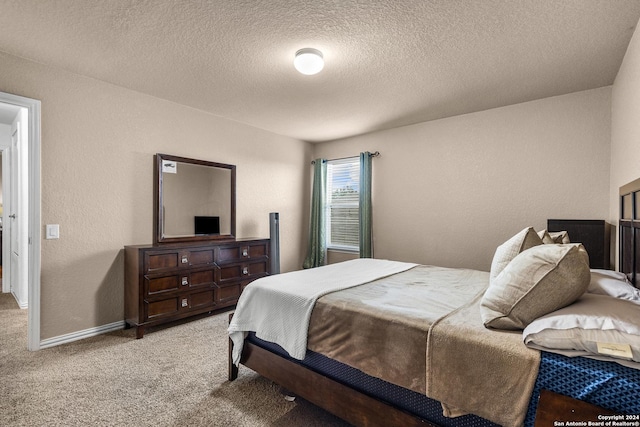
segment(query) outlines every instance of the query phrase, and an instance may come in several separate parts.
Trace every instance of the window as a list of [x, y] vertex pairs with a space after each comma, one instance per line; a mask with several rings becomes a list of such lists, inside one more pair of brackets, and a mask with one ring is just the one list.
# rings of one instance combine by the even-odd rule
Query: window
[[326, 207], [327, 211], [326, 218], [327, 248], [359, 252], [359, 180], [360, 172], [359, 157], [327, 161], [327, 193]]

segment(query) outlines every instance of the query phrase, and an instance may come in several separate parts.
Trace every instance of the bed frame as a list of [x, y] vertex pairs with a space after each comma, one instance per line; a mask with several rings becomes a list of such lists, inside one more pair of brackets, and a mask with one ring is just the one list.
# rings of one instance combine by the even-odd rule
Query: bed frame
[[625, 273], [630, 281], [635, 287], [640, 287], [640, 178], [620, 188], [619, 254], [619, 271]]
[[[439, 426], [354, 389], [319, 373], [269, 351], [249, 341], [245, 341], [241, 359], [242, 364], [279, 385], [294, 395], [302, 398], [322, 408], [355, 426], [374, 426], [439, 427]], [[559, 420], [582, 421], [598, 421], [598, 415], [615, 415], [614, 413], [600, 407], [546, 390], [541, 390], [536, 413], [535, 427], [549, 427]], [[231, 355], [233, 344], [229, 339], [229, 381], [235, 380], [238, 375], [238, 368], [233, 364]]]
[[[418, 417], [345, 385], [245, 340], [241, 360], [242, 364], [278, 384], [292, 393], [318, 406], [356, 426], [404, 426], [439, 427]], [[640, 288], [640, 178], [620, 188], [619, 255], [619, 270], [625, 273], [634, 285]], [[536, 412], [535, 427], [554, 426], [554, 422], [561, 420], [582, 421], [598, 421], [598, 415], [615, 415], [612, 412], [594, 405], [542, 389]], [[232, 343], [229, 339], [229, 381], [235, 380], [238, 375], [238, 368], [232, 362]]]

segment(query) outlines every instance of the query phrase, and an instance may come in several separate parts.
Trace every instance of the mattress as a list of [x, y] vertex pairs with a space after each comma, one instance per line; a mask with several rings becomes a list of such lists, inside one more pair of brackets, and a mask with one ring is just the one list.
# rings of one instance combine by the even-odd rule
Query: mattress
[[581, 357], [568, 357], [563, 355], [542, 351], [541, 356], [540, 367], [525, 422], [525, 427], [534, 427], [535, 408], [541, 390], [545, 389], [599, 406], [621, 414], [640, 415], [640, 370], [630, 368], [611, 361], [603, 361]]
[[[537, 401], [541, 390], [545, 389], [606, 408], [621, 414], [640, 414], [640, 400], [637, 395], [640, 388], [640, 371], [614, 363], [579, 357], [572, 358], [548, 352], [542, 352], [538, 377], [531, 398], [524, 427], [534, 427]], [[447, 418], [442, 415], [442, 405], [437, 401], [429, 398], [422, 394], [396, 385], [366, 374], [354, 368], [309, 350], [303, 361], [290, 358], [282, 348], [275, 344], [260, 340], [251, 332], [247, 340], [282, 357], [313, 370], [363, 393], [376, 398], [437, 425], [445, 427], [496, 427], [496, 424], [475, 415], [466, 415], [454, 418]]]
[[254, 333], [249, 333], [247, 341], [266, 349], [286, 359], [310, 369], [363, 393], [378, 399], [428, 421], [443, 427], [499, 427], [498, 425], [474, 415], [466, 415], [455, 418], [448, 418], [443, 416], [441, 403], [429, 398], [425, 395], [396, 385], [375, 377], [368, 375], [357, 369], [310, 350], [302, 361], [289, 357], [287, 352], [276, 344], [264, 341], [257, 338]]

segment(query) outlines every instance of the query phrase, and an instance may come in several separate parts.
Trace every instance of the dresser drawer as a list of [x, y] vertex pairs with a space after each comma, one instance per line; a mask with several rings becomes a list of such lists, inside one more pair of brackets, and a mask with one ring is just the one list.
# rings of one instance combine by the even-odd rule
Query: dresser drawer
[[[247, 285], [251, 283], [255, 278], [250, 279], [234, 282], [226, 283], [218, 288], [217, 301], [220, 305], [228, 304], [235, 304], [238, 300], [242, 292], [243, 292]], [[268, 275], [266, 273], [258, 276], [261, 277]]]
[[172, 292], [177, 292], [180, 288], [180, 277], [177, 275], [172, 275], [170, 276], [163, 276], [157, 277], [149, 276], [145, 276], [145, 289], [144, 287], [145, 296], [152, 296], [161, 295]]
[[167, 317], [171, 317], [194, 310], [197, 310], [209, 307], [212, 308], [216, 305], [216, 293], [217, 289], [206, 289], [208, 290], [194, 292], [186, 294], [182, 294], [163, 299], [145, 301], [145, 320], [150, 321]]
[[151, 273], [164, 271], [168, 271], [176, 269], [195, 268], [214, 264], [215, 256], [213, 247], [206, 247], [201, 249], [197, 248], [192, 248], [188, 250], [179, 249], [156, 251], [149, 251], [145, 252], [144, 263], [144, 267], [145, 273]]
[[179, 298], [180, 297], [176, 296], [171, 298], [155, 301], [145, 301], [144, 307], [145, 313], [145, 320], [153, 320], [165, 317], [170, 317], [174, 315], [178, 314], [180, 307]]
[[211, 287], [215, 286], [215, 278], [217, 267], [212, 269], [198, 270], [179, 272], [169, 275], [146, 275], [144, 279], [145, 283], [144, 291], [146, 297], [152, 298], [174, 292], [179, 292], [188, 289]]
[[146, 273], [158, 271], [176, 269], [179, 265], [179, 251], [163, 251], [159, 252], [155, 251], [147, 251], [144, 255], [144, 270]]
[[182, 286], [188, 286], [189, 288], [206, 287], [210, 287], [215, 285], [215, 274], [217, 267], [214, 269], [210, 269], [198, 271], [192, 271], [188, 273], [181, 275], [181, 282]]
[[[209, 265], [214, 264], [215, 255], [214, 252], [214, 248], [207, 248], [197, 249], [193, 248], [190, 250], [181, 252], [181, 264], [187, 264], [188, 267], [196, 267]], [[186, 263], [184, 262], [186, 257]]]
[[267, 275], [268, 269], [268, 260], [249, 263], [243, 263], [221, 266], [220, 269], [220, 278], [218, 284], [222, 286], [228, 282], [246, 279], [254, 280], [253, 279]]
[[181, 297], [181, 307], [184, 309], [193, 310], [203, 308], [208, 306], [211, 307], [215, 306], [216, 298], [216, 290], [211, 289], [209, 290], [192, 293], [186, 296]]
[[218, 262], [220, 264], [238, 262], [244, 260], [264, 258], [268, 256], [268, 246], [266, 242], [264, 243], [246, 244], [242, 244], [237, 246], [225, 247], [219, 247]]
[[242, 290], [242, 286], [240, 282], [236, 283], [229, 284], [218, 289], [218, 302], [222, 304], [231, 302], [233, 303], [237, 302], [237, 301], [240, 296]]

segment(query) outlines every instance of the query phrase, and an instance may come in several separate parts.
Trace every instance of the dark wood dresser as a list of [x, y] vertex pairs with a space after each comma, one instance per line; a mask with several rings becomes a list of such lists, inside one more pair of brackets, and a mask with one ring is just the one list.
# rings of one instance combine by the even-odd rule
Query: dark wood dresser
[[611, 269], [610, 254], [610, 224], [603, 220], [587, 220], [565, 219], [547, 219], [547, 225], [548, 231], [552, 232], [557, 231], [567, 231], [570, 241], [574, 243], [582, 243], [586, 250], [589, 256], [590, 266], [593, 269]]
[[255, 279], [269, 275], [269, 239], [239, 239], [227, 241], [214, 241], [195, 243], [125, 246], [125, 318], [128, 326], [136, 328], [136, 338], [143, 338], [145, 327], [153, 326], [205, 313], [213, 312], [234, 306], [245, 286]]

